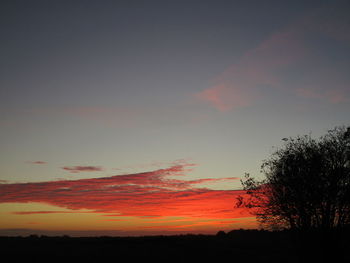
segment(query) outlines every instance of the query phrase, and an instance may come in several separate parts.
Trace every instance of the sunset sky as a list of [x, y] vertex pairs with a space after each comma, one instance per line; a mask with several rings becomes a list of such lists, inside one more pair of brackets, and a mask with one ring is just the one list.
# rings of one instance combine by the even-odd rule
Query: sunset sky
[[80, 235], [140, 235], [184, 233], [215, 233], [219, 230], [259, 227], [250, 211], [235, 208], [236, 196], [242, 193], [240, 180], [246, 172], [261, 179], [260, 165], [282, 142], [281, 138], [311, 133], [316, 138], [337, 125], [350, 125], [350, 1], [226, 1], [220, 0], [100, 1], [26, 1], [6, 0], [0, 2], [0, 155], [0, 235], [57, 234]]

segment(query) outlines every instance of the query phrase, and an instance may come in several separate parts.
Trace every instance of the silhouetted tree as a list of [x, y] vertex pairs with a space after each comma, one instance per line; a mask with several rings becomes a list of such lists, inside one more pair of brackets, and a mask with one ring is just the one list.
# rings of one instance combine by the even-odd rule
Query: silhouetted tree
[[292, 138], [284, 138], [284, 146], [273, 153], [270, 158], [264, 161], [261, 168], [265, 178], [259, 181], [246, 174], [245, 179], [241, 181], [244, 188], [248, 194], [248, 198], [238, 197], [238, 205], [253, 208], [258, 220], [265, 224], [307, 231], [314, 229], [328, 230], [341, 228], [350, 224], [350, 128], [336, 127], [317, 140], [313, 139], [309, 135]]

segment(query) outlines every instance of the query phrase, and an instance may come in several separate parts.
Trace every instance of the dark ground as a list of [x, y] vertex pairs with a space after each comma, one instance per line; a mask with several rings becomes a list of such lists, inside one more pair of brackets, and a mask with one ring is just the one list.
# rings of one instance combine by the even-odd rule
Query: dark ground
[[[187, 235], [165, 236], [123, 237], [70, 237], [66, 236], [60, 237], [35, 236], [23, 237], [0, 237], [1, 257], [7, 262], [123, 262], [132, 260], [158, 262], [196, 262], [207, 260], [213, 262], [267, 262], [271, 263], [278, 262], [312, 262], [327, 261], [323, 253], [330, 246], [325, 246], [308, 238], [297, 238], [288, 231], [275, 232], [252, 230], [236, 230], [227, 233], [221, 232], [216, 235]], [[337, 244], [337, 250], [327, 252], [331, 258], [331, 262], [350, 262], [350, 247], [347, 237]], [[309, 256], [303, 256], [306, 250]]]

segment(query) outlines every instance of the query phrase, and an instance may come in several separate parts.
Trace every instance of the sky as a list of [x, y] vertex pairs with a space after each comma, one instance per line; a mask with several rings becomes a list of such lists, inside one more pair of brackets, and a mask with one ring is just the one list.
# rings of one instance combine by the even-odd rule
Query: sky
[[283, 144], [282, 138], [308, 134], [317, 138], [336, 126], [349, 125], [350, 101], [350, 1], [227, 1], [221, 0], [129, 1], [34, 1], [4, 0], [0, 5], [0, 235], [59, 234], [78, 235], [143, 235], [185, 233], [213, 233], [241, 228], [259, 228], [254, 215], [245, 209], [235, 208], [236, 196], [244, 194], [240, 181], [246, 172], [257, 178], [263, 178], [260, 169], [261, 163]]

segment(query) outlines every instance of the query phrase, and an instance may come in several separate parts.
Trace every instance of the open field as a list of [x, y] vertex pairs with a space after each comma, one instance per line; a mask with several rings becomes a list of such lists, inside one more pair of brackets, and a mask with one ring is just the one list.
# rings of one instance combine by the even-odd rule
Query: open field
[[[208, 260], [218, 262], [228, 261], [233, 262], [298, 262], [300, 256], [296, 250], [297, 246], [288, 232], [274, 232], [251, 230], [237, 230], [226, 233], [221, 232], [216, 235], [191, 235], [128, 237], [70, 237], [66, 236], [56, 237], [39, 236], [19, 237], [0, 237], [2, 256], [12, 260], [7, 262], [74, 262], [78, 261], [101, 262], [139, 260], [162, 261], [195, 261]], [[315, 259], [320, 257], [320, 250], [310, 243], [310, 256]]]

